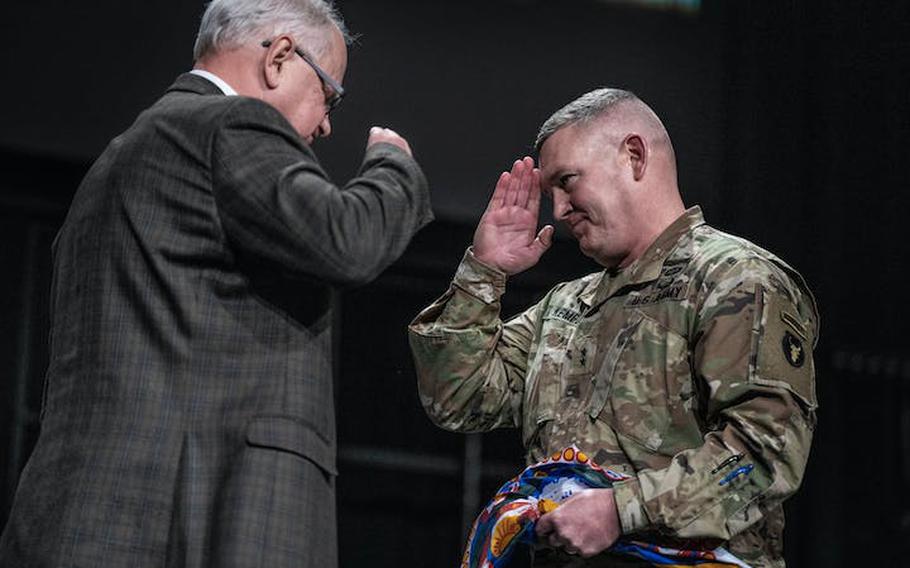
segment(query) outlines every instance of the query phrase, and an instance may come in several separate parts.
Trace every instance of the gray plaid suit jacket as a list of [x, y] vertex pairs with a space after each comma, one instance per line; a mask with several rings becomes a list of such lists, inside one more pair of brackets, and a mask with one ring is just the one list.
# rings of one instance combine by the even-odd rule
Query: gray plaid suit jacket
[[414, 233], [431, 219], [426, 181], [415, 161], [394, 146], [379, 143], [367, 151], [359, 174], [343, 188], [334, 187], [309, 148], [276, 109], [256, 99], [223, 96], [208, 80], [186, 73], [122, 135], [114, 139], [84, 178], [54, 245], [51, 350], [39, 440], [20, 480], [11, 515], [0, 542], [0, 567], [114, 566], [327, 567], [337, 566], [334, 482], [336, 449], [331, 368], [331, 288], [367, 282], [400, 256]]

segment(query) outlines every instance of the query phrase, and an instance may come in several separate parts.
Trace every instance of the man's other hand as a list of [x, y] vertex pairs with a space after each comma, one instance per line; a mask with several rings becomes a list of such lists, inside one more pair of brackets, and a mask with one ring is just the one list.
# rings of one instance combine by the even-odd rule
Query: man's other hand
[[529, 156], [515, 161], [510, 172], [503, 172], [496, 185], [492, 196], [475, 232], [473, 243], [475, 258], [512, 276], [535, 265], [552, 243], [553, 227], [548, 224], [538, 232], [537, 228], [540, 205], [540, 173]]
[[555, 548], [560, 548], [570, 554], [576, 554], [586, 558], [596, 555], [610, 547], [620, 535], [621, 529], [612, 489], [590, 489], [568, 499], [553, 511], [542, 516], [536, 526], [536, 533], [542, 543], [547, 543]]
[[367, 144], [367, 148], [377, 143], [385, 142], [396, 146], [400, 148], [410, 156], [413, 156], [411, 149], [406, 139], [391, 129], [375, 126], [370, 128]]

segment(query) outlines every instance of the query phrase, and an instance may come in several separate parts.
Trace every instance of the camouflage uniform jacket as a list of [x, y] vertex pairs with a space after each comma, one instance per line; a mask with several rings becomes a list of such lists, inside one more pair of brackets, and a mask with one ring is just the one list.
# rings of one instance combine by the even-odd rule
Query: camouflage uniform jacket
[[469, 249], [447, 293], [418, 315], [409, 328], [421, 400], [431, 420], [445, 429], [464, 432], [486, 431], [499, 427], [519, 427], [530, 463], [574, 442], [601, 464], [634, 477], [614, 487], [623, 534], [646, 535], [671, 542], [702, 539], [725, 546], [753, 566], [782, 566], [783, 500], [793, 494], [801, 482], [815, 424], [816, 400], [812, 354], [819, 322], [814, 301], [801, 276], [777, 257], [745, 240], [721, 232], [705, 224], [699, 207], [692, 207], [663, 232], [638, 260], [622, 270], [609, 270], [557, 285], [540, 302], [503, 324], [499, 300], [505, 289], [506, 275], [479, 262]]

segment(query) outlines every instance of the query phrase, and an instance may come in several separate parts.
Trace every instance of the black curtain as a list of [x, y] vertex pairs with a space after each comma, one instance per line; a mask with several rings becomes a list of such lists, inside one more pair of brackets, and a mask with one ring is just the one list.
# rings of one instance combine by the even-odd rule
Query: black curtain
[[791, 503], [787, 536], [788, 558], [793, 566], [901, 565], [895, 545], [910, 537], [910, 503], [907, 496], [910, 448], [910, 362], [903, 331], [910, 314], [902, 297], [903, 265], [910, 249], [903, 235], [910, 203], [907, 192], [910, 180], [903, 156], [910, 147], [910, 115], [904, 83], [910, 72], [910, 8], [904, 2], [846, 3], [793, 2], [716, 3], [725, 15], [726, 98], [724, 184], [721, 189], [719, 226], [749, 237], [793, 263], [809, 281], [821, 309], [821, 337], [816, 356], [818, 370], [819, 424], [803, 492]]

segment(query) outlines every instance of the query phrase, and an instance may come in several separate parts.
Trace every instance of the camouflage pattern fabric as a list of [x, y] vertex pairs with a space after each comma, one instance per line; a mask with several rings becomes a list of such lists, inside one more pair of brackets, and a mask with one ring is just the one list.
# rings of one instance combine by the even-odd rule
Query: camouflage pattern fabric
[[[421, 401], [432, 421], [447, 430], [476, 433], [500, 427], [520, 427], [529, 465], [573, 443], [603, 466], [631, 477], [613, 486], [623, 533], [672, 546], [694, 540], [718, 542], [753, 567], [782, 567], [783, 501], [795, 492], [801, 482], [815, 425], [816, 399], [812, 353], [816, 340], [819, 319], [813, 298], [800, 275], [780, 259], [749, 242], [705, 225], [700, 208], [694, 206], [667, 228], [639, 259], [624, 269], [597, 273], [555, 286], [540, 302], [505, 323], [500, 320], [500, 302], [507, 276], [478, 262], [469, 248], [447, 292], [417, 316], [408, 329]], [[598, 566], [596, 557], [584, 565]]]

